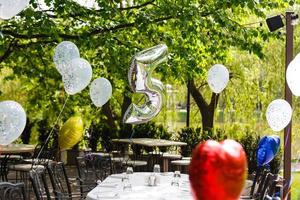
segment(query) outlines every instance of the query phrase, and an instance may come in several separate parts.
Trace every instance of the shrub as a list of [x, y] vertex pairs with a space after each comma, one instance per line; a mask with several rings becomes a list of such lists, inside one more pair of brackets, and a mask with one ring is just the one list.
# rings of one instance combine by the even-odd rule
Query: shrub
[[[189, 127], [181, 129], [178, 133], [178, 140], [187, 143], [187, 146], [183, 146], [181, 149], [181, 154], [184, 156], [191, 156], [192, 151], [199, 142], [205, 141], [210, 139], [220, 141], [227, 139], [228, 135], [225, 131], [226, 130], [218, 129], [202, 132], [200, 127], [194, 128]], [[240, 138], [231, 138], [238, 141], [243, 147], [247, 156], [248, 168], [248, 173], [251, 174], [257, 169], [256, 156], [256, 152], [260, 138], [260, 135], [257, 133], [248, 129], [246, 129], [243, 134], [239, 134]], [[282, 157], [282, 152], [280, 149], [276, 156], [270, 163], [270, 169], [272, 173], [278, 173], [280, 169], [280, 165]], [[231, 135], [233, 133], [228, 133]]]
[[116, 130], [110, 128], [107, 124], [103, 123], [92, 123], [88, 130], [89, 134], [89, 139], [88, 137], [89, 142], [89, 146], [92, 150], [93, 151], [97, 151], [98, 149], [98, 144], [100, 143], [103, 150], [108, 152], [112, 150], [113, 149], [111, 141], [111, 139], [116, 137]]

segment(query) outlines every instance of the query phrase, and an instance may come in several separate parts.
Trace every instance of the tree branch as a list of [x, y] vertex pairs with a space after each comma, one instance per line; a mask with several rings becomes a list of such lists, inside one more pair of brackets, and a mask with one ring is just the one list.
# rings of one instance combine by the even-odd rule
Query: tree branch
[[12, 40], [7, 49], [1, 57], [0, 55], [0, 63], [4, 61], [4, 60], [8, 58], [13, 51], [14, 50], [14, 46], [16, 46], [17, 42], [18, 41]]
[[146, 6], [153, 4], [155, 0], [150, 0], [152, 1], [149, 1], [139, 5], [129, 7], [119, 8], [121, 10], [128, 10], [135, 9], [139, 9]]
[[[67, 39], [72, 39], [76, 40], [83, 36], [92, 36], [100, 34], [103, 34], [107, 32], [112, 32], [117, 31], [121, 29], [133, 27], [137, 25], [137, 22], [132, 22], [134, 23], [130, 23], [120, 24], [112, 27], [106, 28], [101, 28], [93, 30], [92, 31], [74, 35], [70, 34], [61, 33], [57, 34], [62, 38]], [[48, 38], [53, 36], [43, 33], [35, 34], [31, 35], [27, 35], [14, 32], [10, 30], [2, 30], [2, 33], [8, 35], [9, 35], [15, 38], [22, 39], [31, 39]], [[174, 18], [176, 17], [174, 16], [168, 16], [166, 17], [158, 18], [151, 21], [148, 23], [156, 23]]]
[[56, 40], [40, 40], [42, 41], [35, 42], [31, 42], [27, 44], [17, 44], [17, 41], [12, 41], [8, 48], [2, 56], [0, 56], [0, 63], [1, 63], [9, 57], [11, 53], [13, 53], [16, 49], [20, 49], [27, 48], [33, 45], [44, 44], [53, 43], [51, 42], [56, 42]]
[[197, 90], [197, 88], [193, 80], [191, 80], [190, 90], [191, 94], [200, 110], [201, 113], [206, 113], [208, 108], [208, 105], [203, 96], [199, 90]]

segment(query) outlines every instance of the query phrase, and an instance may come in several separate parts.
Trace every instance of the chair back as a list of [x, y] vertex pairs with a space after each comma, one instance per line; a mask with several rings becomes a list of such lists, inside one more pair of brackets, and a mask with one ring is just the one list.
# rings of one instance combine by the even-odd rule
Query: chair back
[[255, 176], [252, 187], [251, 188], [250, 196], [254, 196], [261, 193], [262, 189], [268, 173], [269, 173], [269, 171], [265, 169], [259, 169], [258, 171], [257, 169], [257, 174]]
[[55, 199], [60, 199], [58, 200], [65, 199], [72, 199], [72, 193], [70, 184], [65, 168], [64, 164], [61, 162], [49, 162], [47, 166], [47, 168], [51, 183], [53, 190], [54, 196], [55, 194]]
[[25, 188], [24, 183], [19, 183], [15, 184], [7, 182], [1, 182], [0, 185], [0, 200], [26, 200]]
[[104, 180], [106, 177], [112, 173], [112, 164], [110, 156], [101, 156], [100, 154], [94, 153], [90, 153], [92, 154], [88, 154], [83, 157], [77, 157], [77, 168], [79, 177], [82, 181], [91, 183], [92, 182], [96, 183], [97, 180]]
[[[35, 164], [47, 165], [49, 160], [55, 160], [56, 155], [57, 151], [57, 148], [50, 148], [46, 145], [37, 144], [34, 151], [32, 158], [32, 163]], [[42, 148], [42, 152], [41, 150]]]
[[32, 184], [35, 195], [37, 200], [49, 200], [51, 199], [46, 177], [46, 172], [44, 168], [38, 168], [31, 170], [29, 173], [29, 177]]
[[278, 177], [277, 175], [270, 173], [269, 172], [266, 178], [265, 182], [262, 188], [262, 190], [260, 194], [260, 198], [258, 199], [263, 200], [264, 200], [266, 196], [266, 195], [271, 196], [273, 196], [275, 192], [275, 189], [277, 181], [276, 181]]

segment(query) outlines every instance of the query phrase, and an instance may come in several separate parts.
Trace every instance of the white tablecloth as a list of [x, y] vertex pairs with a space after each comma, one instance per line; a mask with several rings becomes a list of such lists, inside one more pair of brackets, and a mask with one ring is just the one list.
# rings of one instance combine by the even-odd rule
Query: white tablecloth
[[123, 191], [122, 174], [115, 174], [108, 177], [98, 186], [88, 193], [86, 200], [104, 200], [108, 199], [137, 200], [193, 200], [191, 193], [188, 175], [182, 174], [179, 182], [179, 186], [170, 186], [173, 178], [173, 173], [162, 173], [158, 175], [160, 182], [158, 186], [147, 186], [145, 179], [152, 173], [141, 172], [137, 172], [129, 175], [129, 181], [132, 186], [132, 191]]

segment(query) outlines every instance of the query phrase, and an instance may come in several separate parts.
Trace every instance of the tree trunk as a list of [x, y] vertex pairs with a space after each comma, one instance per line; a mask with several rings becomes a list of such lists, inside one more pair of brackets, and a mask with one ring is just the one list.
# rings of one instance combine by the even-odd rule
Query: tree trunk
[[114, 129], [116, 128], [114, 116], [110, 106], [109, 100], [107, 103], [103, 105], [101, 112], [107, 117], [106, 121], [107, 125], [111, 128]]
[[214, 116], [215, 110], [217, 106], [219, 97], [219, 94], [212, 93], [210, 103], [208, 104], [201, 93], [196, 86], [193, 80], [192, 79], [190, 86], [190, 88], [191, 94], [197, 105], [200, 111], [202, 118], [202, 130], [204, 131], [208, 131], [212, 129], [214, 125]]

